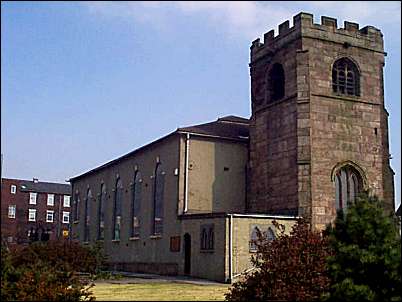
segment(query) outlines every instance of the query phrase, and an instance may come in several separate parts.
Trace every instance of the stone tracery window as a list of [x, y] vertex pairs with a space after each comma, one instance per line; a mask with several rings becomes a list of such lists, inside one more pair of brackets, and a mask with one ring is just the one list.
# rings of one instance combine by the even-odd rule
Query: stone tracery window
[[249, 246], [249, 250], [250, 252], [254, 252], [257, 251], [257, 247], [258, 235], [259, 231], [258, 227], [254, 227], [252, 230], [250, 237]]
[[333, 91], [338, 94], [352, 96], [360, 96], [360, 76], [357, 67], [350, 59], [346, 58], [341, 58], [336, 61], [333, 65], [332, 74], [332, 83]]
[[347, 209], [348, 205], [354, 202], [356, 198], [358, 193], [362, 191], [362, 179], [359, 173], [355, 169], [350, 166], [345, 166], [337, 171], [335, 178], [335, 204], [336, 210]]
[[269, 227], [267, 231], [266, 236], [267, 240], [270, 242], [276, 239], [276, 236], [271, 227]]

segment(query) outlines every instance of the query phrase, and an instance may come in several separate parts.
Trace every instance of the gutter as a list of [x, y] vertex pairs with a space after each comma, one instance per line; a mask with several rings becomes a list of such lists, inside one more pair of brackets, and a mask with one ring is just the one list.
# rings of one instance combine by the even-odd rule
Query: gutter
[[253, 218], [271, 218], [276, 219], [298, 219], [302, 217], [298, 216], [286, 216], [276, 215], [258, 214], [227, 214], [230, 216], [236, 217]]

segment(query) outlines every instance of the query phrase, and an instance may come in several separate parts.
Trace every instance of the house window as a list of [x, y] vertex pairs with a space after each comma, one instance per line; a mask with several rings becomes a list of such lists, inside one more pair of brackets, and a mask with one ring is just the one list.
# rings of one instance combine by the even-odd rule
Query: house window
[[113, 240], [120, 240], [121, 225], [122, 213], [122, 207], [123, 191], [123, 187], [122, 182], [120, 178], [118, 178], [116, 182], [115, 191], [115, 195], [113, 222], [114, 225], [113, 230]]
[[346, 166], [338, 170], [335, 176], [335, 204], [336, 210], [347, 209], [348, 205], [353, 203], [356, 199], [357, 195], [362, 189], [362, 179], [356, 169], [355, 169], [350, 166]]
[[200, 243], [201, 241], [200, 249], [203, 251], [210, 251], [214, 250], [214, 224], [210, 224], [206, 225], [202, 225], [201, 228], [200, 236], [201, 238]]
[[267, 79], [268, 84], [269, 100], [271, 101], [275, 101], [279, 100], [283, 98], [285, 94], [285, 77], [283, 68], [281, 64], [277, 63], [275, 63], [269, 72], [268, 77], [268, 81]]
[[30, 192], [30, 196], [29, 203], [30, 204], [36, 205], [37, 197], [37, 193]]
[[250, 236], [249, 247], [249, 251], [252, 252], [256, 252], [257, 250], [258, 235], [260, 231], [259, 231], [258, 227], [253, 227]]
[[54, 194], [47, 194], [47, 205], [50, 206], [54, 206]]
[[68, 195], [64, 195], [63, 207], [70, 207], [70, 196]]
[[62, 221], [64, 224], [68, 224], [69, 222], [70, 212], [67, 212], [63, 211]]
[[87, 194], [85, 201], [85, 215], [84, 234], [84, 241], [87, 242], [90, 240], [90, 204], [92, 200], [92, 193], [90, 189], [88, 189]]
[[8, 218], [15, 218], [16, 212], [16, 205], [9, 205], [8, 210]]
[[141, 192], [142, 190], [141, 185], [142, 181], [140, 172], [136, 171], [132, 188], [132, 194], [131, 215], [131, 237], [139, 237], [140, 233], [140, 217], [139, 215], [140, 211], [141, 197]]
[[36, 221], [36, 209], [29, 209], [28, 216], [28, 221]]
[[16, 194], [16, 185], [11, 185], [11, 194]]
[[101, 192], [99, 196], [98, 215], [98, 239], [103, 241], [104, 237], [105, 219], [104, 214], [104, 210], [106, 198], [106, 186], [103, 184], [101, 184]]
[[54, 220], [54, 211], [52, 210], [47, 210], [46, 213], [46, 222], [53, 222]]
[[164, 190], [165, 172], [162, 171], [162, 164], [158, 163], [155, 170], [154, 179], [154, 192], [153, 215], [153, 233], [156, 235], [161, 235], [163, 232], [163, 210]]
[[356, 66], [350, 59], [346, 58], [342, 58], [338, 60], [333, 64], [332, 75], [332, 82], [333, 90], [336, 94], [352, 96], [360, 96], [360, 77], [359, 72]]
[[77, 191], [74, 195], [74, 221], [78, 221], [79, 219], [79, 213], [80, 201], [79, 192]]

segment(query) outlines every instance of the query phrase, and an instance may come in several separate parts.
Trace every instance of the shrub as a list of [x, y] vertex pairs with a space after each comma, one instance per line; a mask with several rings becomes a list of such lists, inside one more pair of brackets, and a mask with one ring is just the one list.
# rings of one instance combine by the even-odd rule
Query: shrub
[[329, 275], [331, 279], [331, 285], [327, 300], [332, 301], [401, 301], [401, 239], [394, 219], [385, 213], [378, 198], [365, 193], [360, 196], [353, 205], [349, 205], [345, 213], [338, 211], [334, 226], [329, 226], [326, 231], [329, 237], [329, 242], [335, 253], [328, 259]]
[[14, 251], [9, 251], [2, 247], [2, 275], [1, 298], [5, 300], [69, 300], [73, 301], [86, 300], [93, 300], [90, 289], [93, 285], [89, 278], [84, 278], [77, 272], [84, 272], [90, 274], [94, 274], [98, 272], [103, 259], [98, 247], [91, 248], [87, 247], [82, 247], [79, 243], [64, 241], [50, 241], [48, 242], [36, 242], [28, 246], [22, 247], [17, 247]]
[[326, 258], [330, 253], [327, 241], [319, 232], [311, 231], [309, 226], [304, 220], [300, 219], [293, 227], [290, 235], [284, 234], [284, 228], [275, 222], [276, 227], [281, 229], [281, 234], [276, 240], [269, 242], [260, 235], [257, 244], [258, 250], [256, 256], [252, 258], [252, 262], [256, 270], [246, 275], [243, 280], [234, 283], [229, 293], [225, 295], [226, 300], [235, 301], [288, 300], [307, 301], [318, 300], [322, 294], [329, 288], [329, 279], [326, 273]]

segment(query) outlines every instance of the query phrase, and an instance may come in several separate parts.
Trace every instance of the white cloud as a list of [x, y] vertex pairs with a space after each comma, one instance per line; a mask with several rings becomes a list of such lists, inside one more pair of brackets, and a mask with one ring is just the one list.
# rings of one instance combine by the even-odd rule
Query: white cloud
[[230, 2], [202, 1], [181, 1], [175, 2], [153, 1], [146, 1], [142, 2], [84, 2], [91, 12], [105, 16], [121, 18], [143, 23], [147, 23], [161, 30], [165, 30], [169, 27], [174, 27], [175, 18], [197, 16], [206, 21], [205, 25], [229, 35], [244, 38], [251, 40], [261, 35], [272, 28], [277, 29], [278, 24], [286, 20], [292, 21], [292, 17], [300, 11], [310, 12], [315, 15], [315, 21], [319, 22], [320, 16], [324, 15], [337, 18], [339, 27], [343, 26], [345, 20], [358, 23], [362, 26], [371, 25], [378, 27], [394, 23], [400, 26], [401, 8], [400, 2], [396, 2], [329, 1], [317, 1], [303, 2], [299, 1], [285, 2], [276, 2], [236, 1]]

